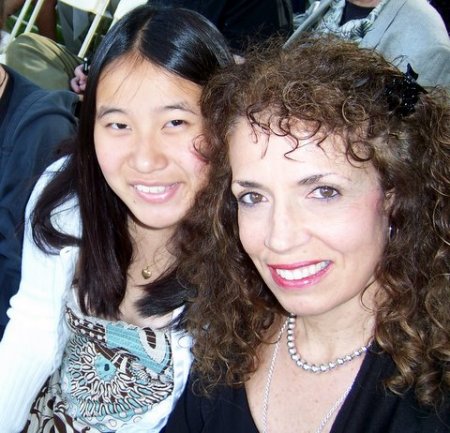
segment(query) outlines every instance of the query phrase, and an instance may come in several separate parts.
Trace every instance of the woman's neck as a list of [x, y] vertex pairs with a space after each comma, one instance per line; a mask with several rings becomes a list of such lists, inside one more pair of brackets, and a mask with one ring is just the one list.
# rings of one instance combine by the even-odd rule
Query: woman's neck
[[301, 348], [301, 353], [308, 358], [309, 353], [313, 354], [320, 359], [331, 359], [343, 356], [362, 346], [367, 344], [372, 340], [374, 325], [374, 317], [370, 314], [358, 316], [354, 315], [351, 320], [342, 320], [331, 323], [333, 325], [297, 318], [296, 331], [296, 340]]
[[297, 317], [295, 329], [295, 340], [301, 353], [305, 358], [313, 361], [327, 359], [333, 359], [345, 355], [362, 346], [367, 344], [372, 340], [375, 320], [373, 313], [370, 308], [373, 304], [364, 297], [367, 302], [362, 303], [360, 299], [355, 299], [354, 302], [337, 308], [333, 311], [318, 316], [302, 317]]

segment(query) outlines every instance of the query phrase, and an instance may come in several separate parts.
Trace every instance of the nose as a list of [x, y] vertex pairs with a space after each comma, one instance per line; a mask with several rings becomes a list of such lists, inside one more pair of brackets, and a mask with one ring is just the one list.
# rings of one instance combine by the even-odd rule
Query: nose
[[305, 245], [311, 239], [311, 233], [309, 228], [308, 217], [301, 209], [294, 204], [289, 203], [283, 204], [276, 204], [272, 209], [270, 220], [267, 229], [267, 234], [265, 238], [265, 246], [276, 253], [285, 253], [290, 251], [295, 248]]
[[133, 144], [129, 157], [129, 165], [138, 172], [146, 173], [165, 168], [168, 164], [168, 160], [164, 146], [163, 140], [155, 134], [147, 136], [141, 136], [136, 138]]

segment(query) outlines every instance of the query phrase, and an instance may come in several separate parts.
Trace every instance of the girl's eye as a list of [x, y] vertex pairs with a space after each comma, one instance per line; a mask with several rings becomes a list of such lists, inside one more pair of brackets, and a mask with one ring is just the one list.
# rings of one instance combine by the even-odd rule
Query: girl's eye
[[263, 196], [261, 194], [254, 192], [250, 192], [248, 193], [243, 194], [238, 198], [238, 202], [244, 205], [251, 206], [262, 202], [265, 201]]
[[328, 186], [322, 186], [313, 190], [311, 194], [312, 198], [326, 200], [334, 198], [339, 195], [339, 193], [335, 188]]
[[109, 125], [112, 129], [119, 130], [123, 130], [128, 128], [128, 125], [123, 123], [119, 123], [113, 122], [115, 123], [110, 123]]
[[172, 120], [167, 123], [167, 126], [170, 127], [176, 127], [184, 124], [186, 122], [183, 120], [175, 119], [177, 120]]

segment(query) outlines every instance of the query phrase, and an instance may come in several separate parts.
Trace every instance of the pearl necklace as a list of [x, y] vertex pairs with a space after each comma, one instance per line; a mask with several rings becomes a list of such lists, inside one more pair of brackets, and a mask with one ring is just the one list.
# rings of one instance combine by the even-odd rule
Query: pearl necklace
[[[280, 331], [275, 345], [267, 377], [264, 393], [264, 397], [262, 415], [263, 433], [269, 433], [268, 426], [268, 408], [270, 389], [280, 342], [284, 330], [291, 325], [291, 318], [294, 317], [294, 323], [293, 327], [295, 327], [295, 316], [291, 314], [283, 325]], [[350, 385], [322, 419], [315, 433], [322, 433], [325, 426], [331, 418], [334, 413], [343, 403], [347, 397], [353, 385], [353, 381]]]
[[367, 352], [368, 346], [364, 345], [350, 354], [338, 358], [333, 361], [319, 365], [311, 364], [304, 360], [298, 352], [295, 343], [295, 333], [296, 315], [290, 314], [287, 320], [287, 346], [291, 358], [296, 364], [299, 367], [306, 371], [314, 373], [320, 373], [327, 372], [337, 367], [349, 362]]

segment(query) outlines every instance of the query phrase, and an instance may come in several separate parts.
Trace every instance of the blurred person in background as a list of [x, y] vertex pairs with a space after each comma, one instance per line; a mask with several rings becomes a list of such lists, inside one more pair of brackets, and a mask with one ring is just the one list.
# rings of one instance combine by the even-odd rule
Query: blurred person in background
[[431, 6], [427, 0], [322, 0], [313, 2], [310, 7], [297, 23], [297, 28], [286, 44], [288, 48], [303, 32], [314, 32], [320, 34], [332, 34], [338, 37], [356, 42], [363, 48], [372, 48], [379, 52], [388, 60], [393, 62], [401, 71], [406, 72], [408, 63], [419, 76], [419, 84], [426, 86], [442, 85], [450, 89], [450, 40], [443, 20], [439, 13]]
[[[35, 183], [46, 167], [57, 158], [56, 148], [62, 140], [69, 138], [76, 131], [77, 121], [75, 114], [79, 100], [78, 96], [68, 91], [49, 91], [40, 88], [7, 66], [0, 64], [0, 340], [8, 320], [6, 312], [9, 307], [9, 300], [18, 290], [21, 274], [22, 243], [25, 207]], [[4, 2], [0, 2], [0, 8], [4, 8]]]
[[[290, 0], [241, 0], [237, 1], [225, 0], [153, 0], [148, 3], [160, 7], [183, 7], [200, 13], [212, 22], [224, 36], [234, 54], [240, 55], [252, 44], [259, 43], [274, 35], [278, 35], [286, 40], [293, 32], [293, 15]], [[83, 59], [78, 58], [73, 50], [56, 43], [52, 40], [33, 33], [20, 35], [12, 42], [6, 53], [6, 62], [26, 76], [32, 81], [47, 89], [71, 89], [78, 93], [82, 93], [85, 87], [86, 73], [82, 65]], [[86, 15], [85, 26], [88, 22]]]
[[[40, 34], [53, 40], [56, 40], [56, 26], [57, 20], [55, 7], [56, 7], [57, 0], [45, 0], [42, 5], [39, 13], [36, 20], [36, 24], [38, 28]], [[4, 12], [6, 18], [13, 14], [17, 14], [20, 10], [24, 3], [24, 0], [2, 0], [4, 3]]]

